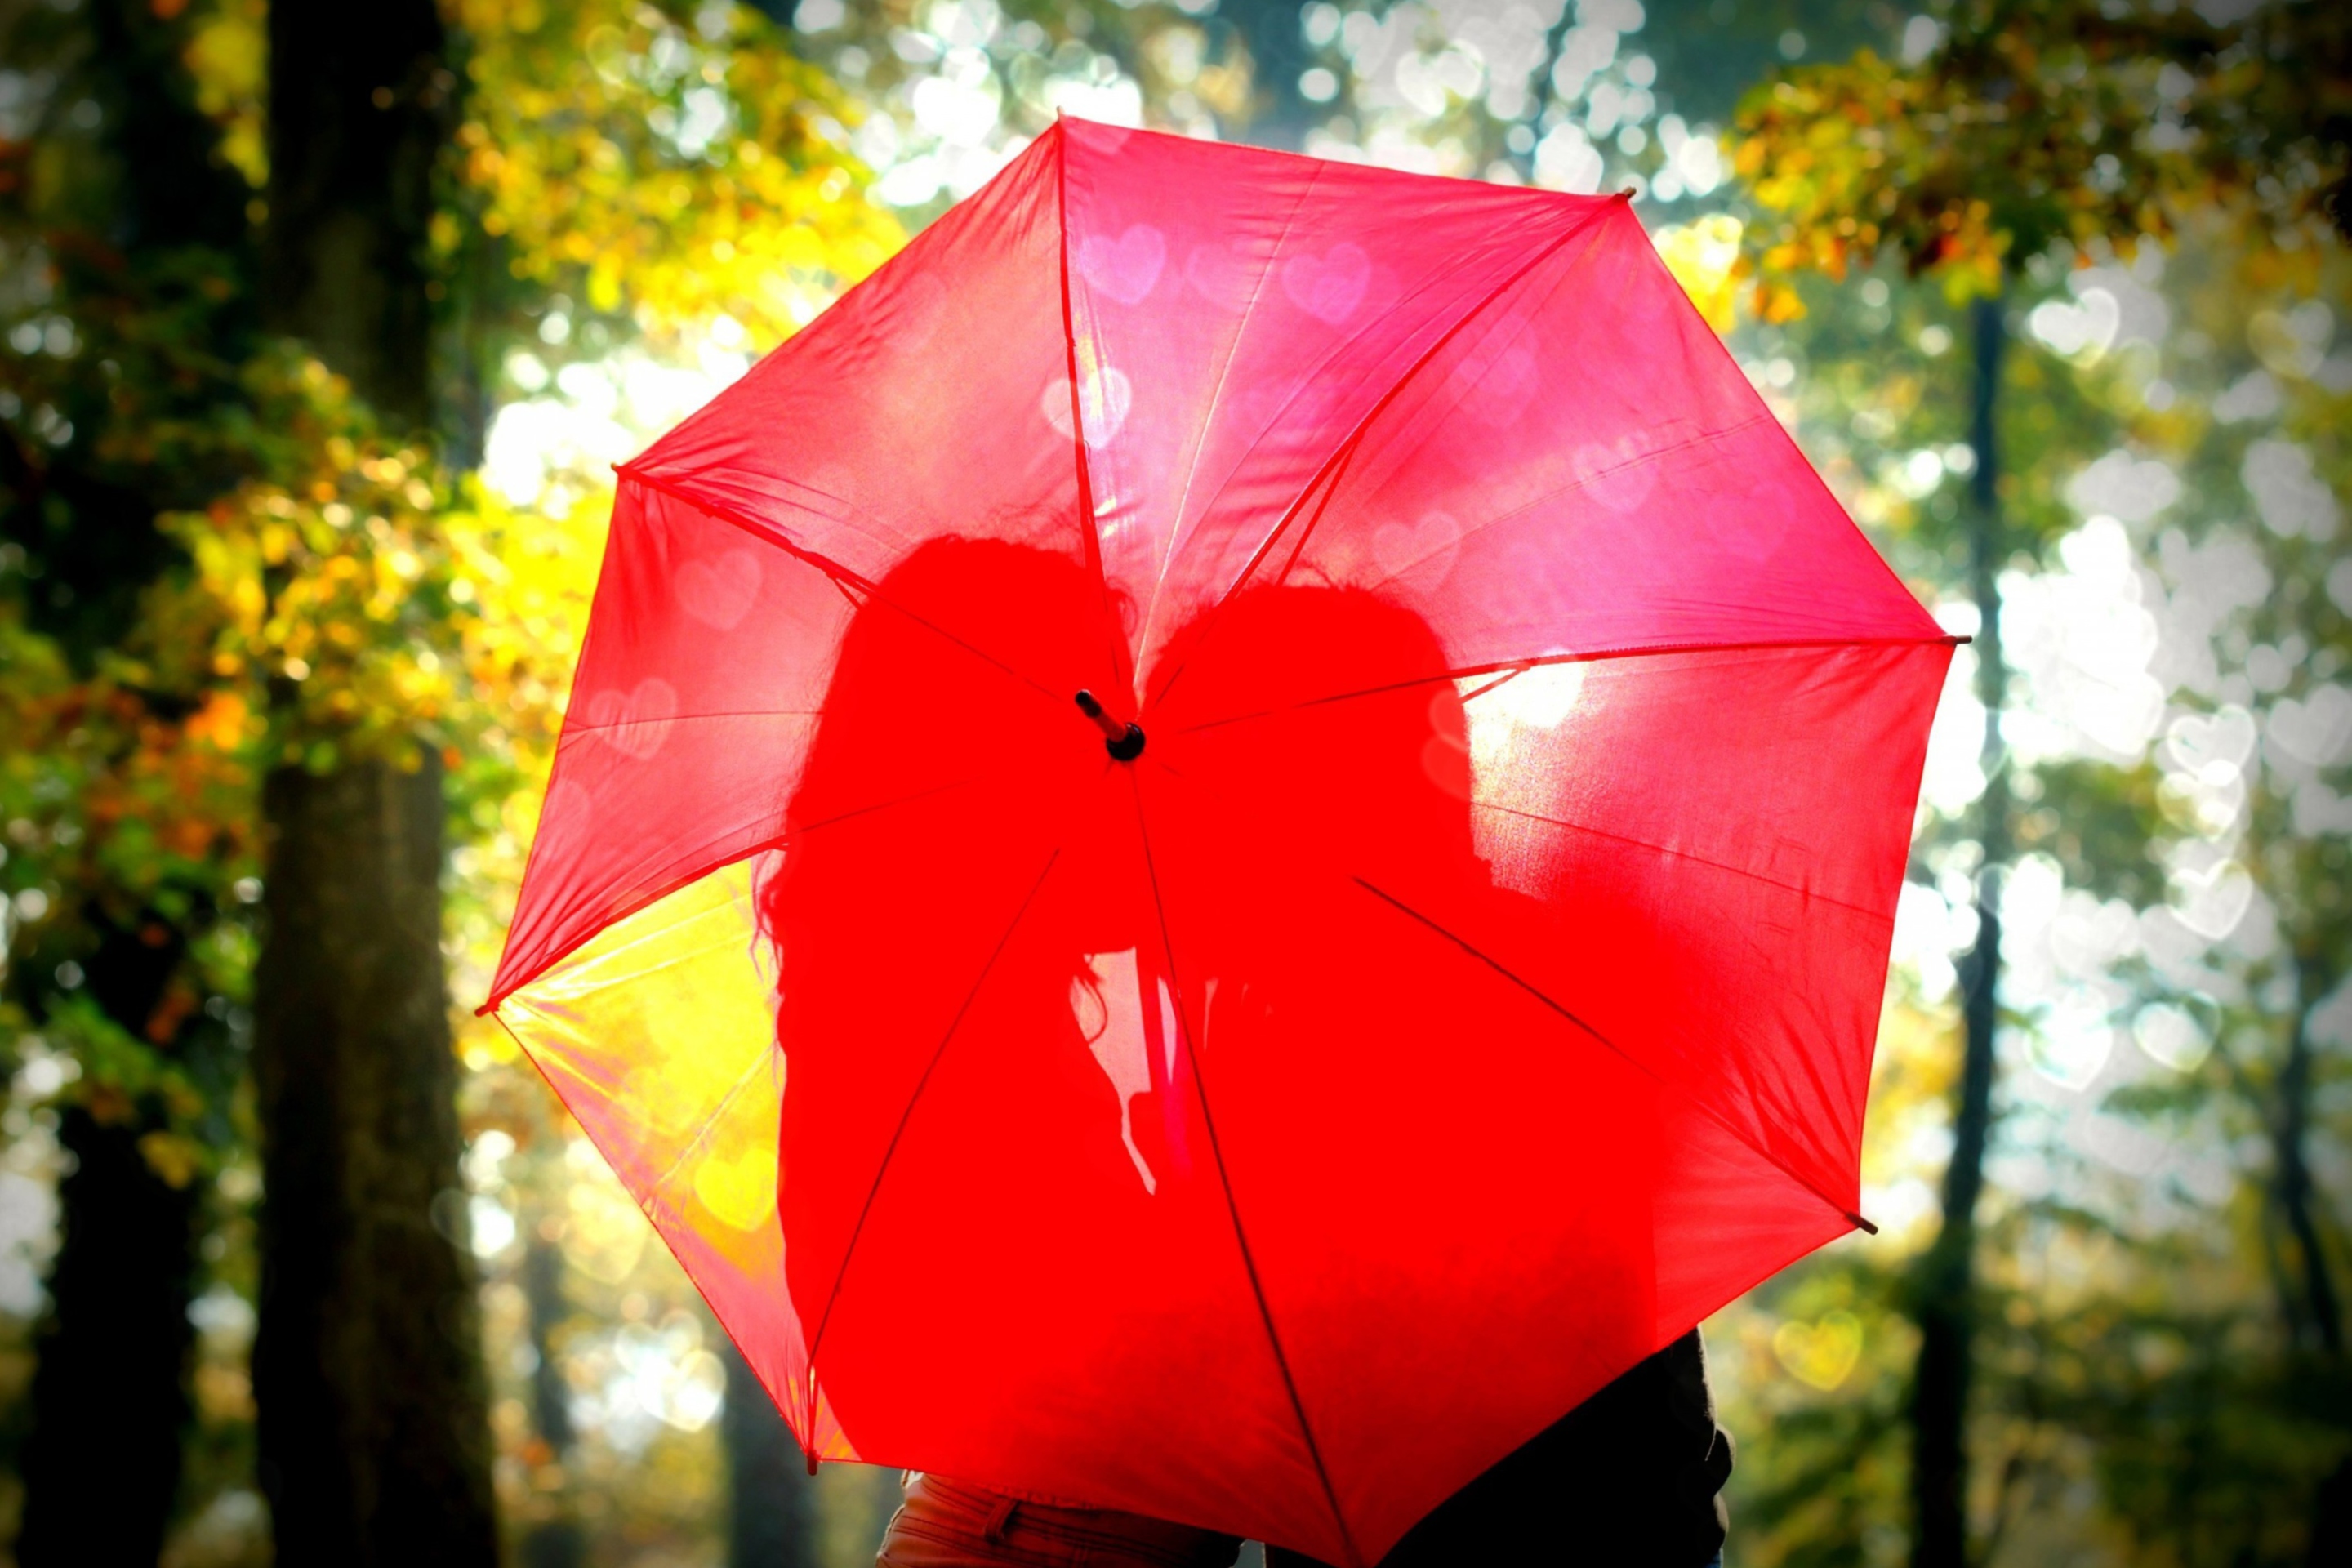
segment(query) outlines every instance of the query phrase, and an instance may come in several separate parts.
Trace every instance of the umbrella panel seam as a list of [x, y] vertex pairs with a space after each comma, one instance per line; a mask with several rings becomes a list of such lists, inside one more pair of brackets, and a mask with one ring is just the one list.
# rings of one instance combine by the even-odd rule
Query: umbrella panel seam
[[[884, 1152], [845, 1247], [824, 1305], [809, 1342], [808, 1376], [811, 1400], [814, 1399], [817, 1382], [816, 1363], [820, 1346], [844, 1288], [851, 1262], [895, 1154], [911, 1121], [913, 1114], [945, 1053], [1059, 858], [1063, 847], [1055, 847], [971, 985], [917, 1081]], [[814, 1413], [813, 1402], [808, 1416], [813, 1423]]]
[[[1322, 374], [1341, 358], [1347, 346], [1364, 334], [1360, 332], [1336, 344], [1313, 371], [1300, 378], [1298, 385], [1276, 412], [1269, 423], [1255, 436], [1202, 509], [1202, 516], [1213, 510], [1248, 458], [1259, 449], [1290, 410], [1321, 377]], [[1317, 471], [1286, 507], [1285, 515], [1260, 545], [1244, 573], [1244, 578], [1286, 528], [1291, 515], [1329, 474], [1332, 460], [1357, 440], [1363, 420], [1318, 466]], [[1439, 288], [1445, 278], [1442, 275], [1424, 279], [1412, 292], [1387, 307], [1370, 326], [1376, 326], [1397, 316], [1407, 305]], [[1471, 304], [1428, 351], [1433, 353], [1450, 335], [1490, 304], [1494, 297], [1516, 279], [1516, 275]], [[1583, 229], [1581, 225], [1572, 224], [1563, 235], [1528, 263], [1530, 267]], [[1403, 371], [1382, 396], [1383, 402], [1422, 367], [1418, 360]], [[1178, 542], [1172, 536], [1168, 560], [1171, 559]], [[1362, 417], [1368, 421], [1378, 409], [1378, 404]], [[1181, 527], [1182, 521], [1181, 511], [1173, 522]], [[1589, 219], [1591, 213], [1576, 215]], [[1155, 603], [1160, 586], [1155, 584]], [[1192, 482], [1188, 474], [1187, 495]], [[1161, 574], [1164, 582], [1166, 560]]]
[[665, 717], [618, 720], [602, 723], [584, 723], [566, 726], [565, 734], [589, 735], [637, 728], [742, 719], [823, 717], [822, 709], [761, 709], [757, 710], [720, 710], [676, 714]]
[[[1716, 443], [1776, 421], [1768, 414], [1759, 414], [1717, 429], [1698, 431], [1682, 440], [1660, 447], [1617, 463], [1580, 473], [1569, 482], [1530, 498], [1517, 506], [1489, 518], [1463, 531], [1452, 547], [1455, 548], [1489, 531], [1526, 516], [1538, 507], [1605, 480], [1694, 448]], [[1433, 548], [1370, 586], [1377, 588], [1402, 577], [1442, 551]]]
[[[1171, 521], [1171, 531], [1139, 635], [1138, 648], [1148, 648], [1168, 574], [1181, 545], [1189, 498], [1240, 348], [1297, 223], [1297, 216], [1323, 175], [1324, 164], [1318, 160], [1286, 216], [1237, 322], [1198, 430]], [[1221, 498], [1226, 483], [1221, 483], [1218, 494]]]
[[702, 497], [670, 479], [638, 470], [623, 468], [621, 475], [717, 521], [726, 522], [814, 567], [845, 589], [853, 587], [871, 602], [883, 605], [1057, 704], [1066, 700], [1066, 694], [1055, 690], [1009, 663], [882, 594], [876, 584], [843, 564], [789, 541], [779, 530], [712, 498]]
[[1071, 436], [1081, 534], [1087, 563], [1100, 593], [1103, 628], [1109, 644], [1112, 672], [1120, 686], [1131, 693], [1133, 676], [1125, 638], [1113, 608], [1111, 591], [1103, 563], [1098, 519], [1096, 512], [1080, 385], [1069, 267], [1070, 235], [1067, 215], [1068, 135], [1059, 120], [1055, 126], [1055, 207], [1061, 313], [1071, 409]]
[[1223, 608], [1255, 574], [1295, 521], [1307, 500], [1329, 479], [1336, 489], [1337, 475], [1351, 458], [1370, 427], [1444, 347], [1479, 318], [1494, 301], [1566, 247], [1572, 239], [1589, 233], [1596, 245], [1603, 228], [1597, 213], [1571, 226], [1468, 306], [1396, 379], [1358, 420], [1347, 437], [1321, 465], [1234, 579], [1211, 606], [1192, 651], [1160, 686], [1153, 703], [1163, 700], [1213, 632]]
[[1688, 654], [1953, 647], [1969, 642], [1967, 637], [1950, 635], [1918, 638], [1878, 637], [1663, 643], [1490, 661], [1412, 677], [1379, 686], [1304, 699], [1288, 704], [1211, 719], [1175, 728], [1170, 733], [1188, 734], [1224, 726], [1277, 717], [1307, 708], [1382, 695], [1413, 687], [1494, 674], [1515, 676], [1535, 668]]
[[[1326, 869], [1342, 880], [1352, 881], [1465, 950], [1662, 1085], [1666, 1081], [1653, 1068], [1637, 1060], [1570, 1009], [1434, 920], [1410, 906], [1361, 876], [1335, 862], [1327, 862]], [[1784, 1159], [1763, 1148], [1717, 1110], [1689, 1090], [1668, 1085], [1722, 1125], [1748, 1148], [1841, 1215], [1865, 1229], [1873, 1228], [1868, 1220], [1828, 1197], [1821, 1189], [1794, 1171]], [[1738, 1077], [1738, 1086], [1759, 1100], [1774, 1102], [1771, 1109], [1782, 1109], [1774, 1085], [1751, 1079], [1743, 1073]], [[1225, 793], [1162, 763], [1159, 771], [1217, 796]], [[1782, 1116], [1771, 1125], [1801, 1121], [1795, 1117]]]
[[[1466, 951], [1654, 1080], [1667, 1083], [1654, 1069], [1640, 1062], [1566, 1006], [1436, 921], [1335, 861], [1326, 861], [1326, 869], [1341, 879], [1353, 882]], [[1875, 1232], [1869, 1220], [1832, 1199], [1789, 1165], [1786, 1160], [1764, 1148], [1709, 1103], [1689, 1090], [1668, 1085], [1729, 1131], [1745, 1144], [1809, 1192], [1860, 1227]], [[1803, 1119], [1785, 1113], [1788, 1109], [1775, 1082], [1753, 1079], [1743, 1070], [1737, 1078], [1738, 1086], [1780, 1115], [1766, 1121], [1787, 1134], [1790, 1124], [1801, 1125]], [[1168, 765], [1162, 759], [1158, 771], [1194, 787], [1230, 800], [1223, 790]], [[1818, 1074], [1809, 1058], [1800, 1058], [1811, 1077], [1819, 1084]], [[1866, 916], [1869, 911], [1839, 900], [1826, 900]], [[1810, 1141], [1797, 1136], [1811, 1153], [1824, 1152]], [[1780, 886], [1768, 879], [1759, 879], [1766, 885]], [[1723, 870], [1737, 871], [1737, 868], [1723, 866]], [[1699, 859], [1699, 863], [1712, 865], [1719, 863]]]
[[[647, 945], [675, 935], [715, 912], [708, 908], [679, 922], [636, 935], [595, 956], [590, 963], [595, 969], [621, 963]], [[603, 990], [614, 985], [631, 984], [660, 970], [736, 944], [731, 932], [679, 952], [667, 962], [658, 962], [618, 973], [596, 981], [593, 989]], [[543, 1016], [551, 1005], [530, 998], [520, 999], [525, 1010]], [[516, 1000], [516, 994], [510, 993], [507, 1000]]]
[[814, 823], [788, 826], [785, 830], [660, 884], [641, 898], [631, 900], [597, 925], [554, 950], [539, 965], [492, 994], [476, 1011], [476, 1016], [492, 1016], [506, 1002], [611, 929], [698, 881], [760, 854], [787, 847], [794, 837], [873, 813], [912, 804], [978, 784], [987, 775], [974, 775], [897, 797], [843, 811]]
[[1874, 1228], [1856, 1212], [1830, 1196], [1701, 1097], [1665, 1078], [1631, 1054], [1561, 1003], [1462, 936], [1361, 877], [1351, 879], [1366, 891], [1475, 958], [1662, 1087], [1667, 1089], [1722, 1126], [1727, 1132], [1809, 1194], [1859, 1227]]
[[[1418, 373], [1424, 362], [1521, 276], [1584, 229], [1585, 223], [1571, 223], [1565, 232], [1514, 274], [1471, 303], [1417, 361], [1399, 374], [1398, 377], [1318, 467], [1317, 471], [1286, 506], [1285, 514], [1260, 544], [1228, 594], [1255, 567], [1283, 534], [1299, 507], [1331, 476], [1333, 463], [1357, 444], [1364, 426], [1379, 413], [1381, 406]], [[1355, 339], [1343, 340], [1306, 376], [1243, 453], [1244, 460], [1255, 452], [1287, 413]], [[1421, 283], [1413, 292], [1386, 308], [1372, 327], [1394, 318], [1408, 304], [1438, 288], [1444, 278], [1435, 276]], [[1239, 471], [1239, 462], [1202, 509], [1204, 514], [1214, 510]], [[1590, 210], [1575, 215], [1589, 222], [1594, 214]]]
[[[512, 1024], [501, 1015], [491, 1015], [528, 1058], [569, 1114], [585, 1130], [587, 1123], [579, 1114], [579, 1108], [573, 1105], [570, 1097], [541, 1061], [538, 1055], [513, 1027]], [[656, 1234], [708, 1302], [709, 1297], [697, 1268], [683, 1257], [667, 1234], [662, 1231], [660, 1219], [646, 1204], [631, 1190], [632, 1200], [656, 1230]], [[814, 1456], [818, 1436], [815, 1424], [815, 1411], [813, 1405], [804, 1416], [804, 1432], [793, 1434], [803, 1444], [803, 1452]], [[714, 1311], [714, 1318], [756, 1373], [759, 1363], [767, 1358], [754, 1356], [750, 1346], [746, 1346]], [[611, 1168], [611, 1162], [591, 1132], [588, 1139]]]
[[[1177, 1010], [1178, 1030], [1192, 1076], [1208, 1143], [1244, 1272], [1301, 1436], [1338, 1530], [1349, 1568], [1361, 1568], [1363, 1559], [1339, 1500], [1265, 1292], [1224, 1159], [1208, 1097], [1206, 1083], [1184, 1005], [1180, 1001]], [[1171, 932], [1161, 892], [1139, 789], [1131, 775], [1139, 837], [1171, 981], [1178, 981]], [[1175, 988], [1181, 999], [1181, 983]]]
[[1894, 916], [1857, 903], [1697, 853], [1564, 819], [1475, 799], [1469, 803], [1474, 809], [1494, 812], [1614, 841], [1697, 864], [1794, 894], [1809, 901], [1816, 901], [1855, 913], [1879, 924], [1893, 925]]
[[772, 1075], [782, 1047], [772, 1040], [765, 1050], [751, 1061], [701, 1121], [677, 1156], [646, 1184], [648, 1193], [660, 1193], [686, 1166], [688, 1160], [703, 1151], [712, 1132], [747, 1088], [763, 1072]]

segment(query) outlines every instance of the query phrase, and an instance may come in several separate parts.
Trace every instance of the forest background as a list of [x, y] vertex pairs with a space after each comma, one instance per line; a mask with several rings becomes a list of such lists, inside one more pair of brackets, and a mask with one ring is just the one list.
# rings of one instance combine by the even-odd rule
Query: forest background
[[2352, 16], [2326, 1], [1454, 0], [391, 0], [365, 8], [251, 0], [0, 0], [0, 1536], [19, 1563], [727, 1565], [869, 1563], [895, 1478], [839, 1466], [815, 1479], [640, 1215], [497, 1026], [472, 1018], [519, 876], [601, 549], [609, 467], [726, 384], [1065, 112], [1457, 175], [1633, 193], [1663, 253], [1874, 542], [1951, 631], [1971, 633], [1937, 719], [1874, 1073], [1864, 1208], [1880, 1223], [1768, 1283], [1707, 1325], [1725, 1420], [1740, 1442], [1730, 1560], [1742, 1564], [2330, 1564], [2351, 1559], [2352, 974]]

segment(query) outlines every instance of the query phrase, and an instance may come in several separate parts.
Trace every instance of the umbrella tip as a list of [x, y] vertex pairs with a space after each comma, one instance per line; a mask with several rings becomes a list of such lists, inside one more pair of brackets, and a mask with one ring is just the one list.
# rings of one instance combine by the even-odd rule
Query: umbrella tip
[[1629, 185], [1620, 189], [1614, 195], [1613, 199], [1622, 202], [1630, 203], [1637, 194], [1634, 187]]
[[1866, 1234], [1874, 1237], [1879, 1234], [1880, 1227], [1858, 1213], [1849, 1212], [1845, 1216], [1854, 1226]]

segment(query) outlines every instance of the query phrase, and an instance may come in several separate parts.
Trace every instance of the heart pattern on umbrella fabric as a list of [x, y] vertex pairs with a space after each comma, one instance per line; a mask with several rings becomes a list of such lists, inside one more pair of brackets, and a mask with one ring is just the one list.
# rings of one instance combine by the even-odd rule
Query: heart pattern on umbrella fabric
[[695, 1171], [691, 1188], [701, 1205], [731, 1229], [747, 1232], [776, 1222], [777, 1162], [762, 1148], [747, 1148], [729, 1156], [714, 1152], [707, 1155]]
[[1257, 289], [1260, 270], [1249, 258], [1224, 245], [1201, 245], [1191, 248], [1184, 268], [1185, 283], [1213, 307], [1232, 313], [1248, 306]]
[[1301, 310], [1328, 325], [1339, 325], [1355, 314], [1364, 300], [1372, 280], [1371, 259], [1360, 246], [1343, 240], [1320, 257], [1303, 255], [1292, 258], [1282, 267], [1281, 280], [1285, 295]]
[[1464, 360], [1452, 374], [1468, 409], [1483, 423], [1496, 429], [1514, 424], [1525, 415], [1528, 400], [1541, 385], [1542, 368], [1533, 349], [1524, 343], [1510, 343], [1496, 353], [1485, 353]]
[[1788, 536], [1800, 502], [1783, 480], [1768, 473], [1759, 475], [1736, 514], [1715, 519], [1723, 545], [1734, 555], [1750, 563], [1761, 563], [1777, 552]]
[[1580, 447], [1572, 458], [1573, 470], [1582, 492], [1612, 512], [1630, 513], [1647, 500], [1656, 481], [1657, 468], [1632, 437], [1625, 437], [1611, 444], [1591, 443]]
[[[1133, 385], [1129, 377], [1116, 368], [1107, 366], [1085, 378], [1078, 399], [1087, 445], [1099, 448], [1115, 438], [1125, 423], [1133, 403]], [[1071, 382], [1066, 377], [1057, 377], [1047, 384], [1040, 397], [1040, 411], [1056, 432], [1066, 439], [1073, 437]]]
[[659, 752], [678, 710], [677, 689], [659, 677], [647, 677], [629, 691], [609, 689], [593, 693], [587, 700], [582, 715], [587, 731], [625, 755], [641, 762]]
[[1136, 305], [1150, 296], [1165, 266], [1166, 243], [1159, 228], [1140, 224], [1130, 226], [1117, 240], [1099, 236], [1087, 237], [1078, 248], [1079, 271], [1088, 284], [1098, 292], [1125, 305]]
[[898, 292], [897, 308], [898, 314], [896, 334], [908, 348], [925, 346], [937, 332], [948, 312], [950, 299], [946, 286], [934, 277], [923, 275], [908, 279]]
[[1442, 510], [1432, 510], [1414, 522], [1391, 520], [1372, 530], [1369, 545], [1371, 563], [1378, 574], [1370, 586], [1409, 576], [1421, 591], [1433, 591], [1450, 574], [1458, 555], [1464, 528], [1454, 516]]
[[762, 566], [757, 552], [747, 546], [732, 548], [715, 557], [689, 562], [678, 569], [672, 582], [681, 607], [695, 620], [718, 630], [729, 630], [740, 624], [756, 600], [762, 583]]

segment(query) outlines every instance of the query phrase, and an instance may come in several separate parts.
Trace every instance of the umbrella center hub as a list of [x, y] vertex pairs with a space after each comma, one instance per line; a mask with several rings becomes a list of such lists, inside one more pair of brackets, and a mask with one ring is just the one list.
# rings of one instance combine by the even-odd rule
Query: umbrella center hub
[[1131, 721], [1123, 723], [1110, 716], [1089, 690], [1080, 689], [1075, 699], [1076, 705], [1104, 733], [1106, 749], [1114, 761], [1130, 763], [1142, 752], [1147, 739], [1140, 725]]

